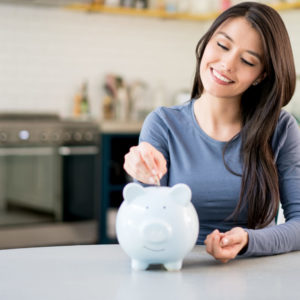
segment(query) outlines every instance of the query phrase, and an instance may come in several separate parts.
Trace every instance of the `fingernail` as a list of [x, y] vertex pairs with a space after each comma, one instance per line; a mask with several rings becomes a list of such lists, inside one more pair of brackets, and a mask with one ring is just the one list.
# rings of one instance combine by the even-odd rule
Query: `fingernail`
[[223, 238], [222, 241], [222, 245], [224, 246], [228, 245], [229, 241], [227, 238]]
[[152, 172], [153, 175], [157, 175], [157, 173], [155, 169], [153, 169]]

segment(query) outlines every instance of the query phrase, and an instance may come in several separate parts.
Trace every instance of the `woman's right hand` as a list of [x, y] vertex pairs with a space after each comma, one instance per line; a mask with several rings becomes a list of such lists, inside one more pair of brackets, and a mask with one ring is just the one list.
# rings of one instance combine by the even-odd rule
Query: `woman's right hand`
[[159, 181], [167, 171], [166, 161], [162, 153], [150, 144], [146, 142], [142, 142], [137, 146], [131, 147], [129, 152], [125, 155], [124, 159], [124, 163], [123, 167], [128, 174], [139, 181], [146, 184], [155, 184], [159, 178]]

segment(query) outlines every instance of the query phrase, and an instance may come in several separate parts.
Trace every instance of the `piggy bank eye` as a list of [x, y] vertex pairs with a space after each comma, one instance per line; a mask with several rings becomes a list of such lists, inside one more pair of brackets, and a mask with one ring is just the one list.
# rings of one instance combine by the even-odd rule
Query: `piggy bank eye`
[[164, 206], [163, 205], [163, 209], [166, 209], [168, 207]]
[[146, 206], [145, 209], [148, 210], [149, 208], [149, 206]]

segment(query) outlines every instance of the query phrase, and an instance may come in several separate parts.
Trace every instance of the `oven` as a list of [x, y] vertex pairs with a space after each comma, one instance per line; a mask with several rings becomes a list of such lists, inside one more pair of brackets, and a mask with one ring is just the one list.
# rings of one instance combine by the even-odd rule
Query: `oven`
[[64, 134], [64, 141], [61, 145], [58, 150], [61, 159], [62, 185], [61, 189], [63, 202], [62, 209], [62, 217], [64, 221], [90, 220], [98, 218], [98, 214], [100, 179], [100, 164], [99, 141], [99, 133], [98, 124], [93, 122], [64, 120], [62, 125]]
[[99, 136], [97, 123], [89, 121], [62, 120], [57, 115], [45, 114], [1, 114], [0, 119], [0, 225], [32, 224], [36, 222], [89, 220], [97, 218], [97, 205], [99, 181]]
[[99, 171], [100, 162], [99, 155], [99, 148], [95, 145], [90, 145], [88, 146], [64, 146], [59, 148], [59, 153], [61, 157], [62, 169], [62, 191], [63, 205], [62, 209], [63, 213], [62, 217], [64, 221], [76, 221], [98, 219], [98, 215], [99, 193], [99, 180], [100, 176]]

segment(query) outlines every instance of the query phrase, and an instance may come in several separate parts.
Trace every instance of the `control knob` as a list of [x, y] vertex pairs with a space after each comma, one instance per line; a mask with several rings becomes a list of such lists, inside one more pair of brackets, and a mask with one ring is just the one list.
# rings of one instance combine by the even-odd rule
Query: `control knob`
[[7, 134], [4, 132], [0, 132], [0, 141], [3, 142], [7, 141]]
[[65, 132], [63, 136], [63, 140], [66, 142], [70, 141], [71, 139], [71, 134], [69, 132]]
[[91, 131], [87, 131], [86, 133], [85, 131], [84, 138], [85, 140], [91, 142], [93, 139], [93, 133]]
[[82, 133], [78, 132], [75, 132], [74, 135], [74, 140], [78, 142], [82, 140]]
[[42, 132], [44, 133], [41, 133], [40, 137], [41, 141], [45, 142], [46, 140], [47, 142], [48, 137], [46, 132]]
[[59, 142], [60, 136], [58, 132], [54, 132], [56, 133], [53, 133], [52, 137], [53, 141], [57, 142], [58, 140]]

